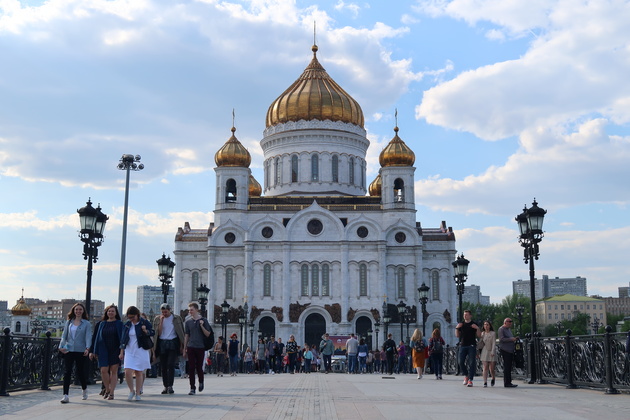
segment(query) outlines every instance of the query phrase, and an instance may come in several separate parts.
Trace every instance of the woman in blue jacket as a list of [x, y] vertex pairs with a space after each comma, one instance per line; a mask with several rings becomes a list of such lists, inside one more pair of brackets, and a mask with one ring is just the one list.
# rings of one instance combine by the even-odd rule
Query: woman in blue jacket
[[64, 329], [59, 347], [59, 351], [63, 354], [65, 365], [65, 370], [63, 384], [63, 397], [61, 403], [69, 403], [69, 390], [73, 368], [75, 364], [78, 377], [83, 391], [81, 399], [86, 400], [88, 396], [87, 389], [87, 371], [88, 367], [87, 358], [92, 339], [92, 328], [87, 316], [87, 312], [83, 303], [76, 303], [67, 315], [68, 321]]
[[119, 355], [121, 340], [123, 329], [123, 324], [117, 307], [112, 304], [106, 308], [102, 319], [96, 326], [89, 355], [91, 360], [97, 358], [104, 388], [104, 398], [110, 400], [114, 400], [114, 392], [117, 382], [120, 363]]

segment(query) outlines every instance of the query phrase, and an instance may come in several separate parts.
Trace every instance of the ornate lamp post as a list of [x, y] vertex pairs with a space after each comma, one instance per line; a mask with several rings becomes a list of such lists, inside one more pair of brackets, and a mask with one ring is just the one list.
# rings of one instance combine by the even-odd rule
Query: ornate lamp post
[[227, 340], [227, 317], [230, 306], [225, 299], [224, 301], [221, 305], [222, 313], [222, 334], [225, 340], [226, 338]]
[[409, 346], [410, 342], [410, 339], [409, 326], [413, 319], [410, 306], [405, 308], [404, 317], [406, 328], [406, 342]]
[[79, 215], [81, 229], [79, 236], [82, 242], [84, 242], [83, 253], [84, 260], [88, 260], [87, 270], [86, 293], [86, 300], [85, 304], [89, 319], [91, 313], [91, 291], [92, 271], [93, 263], [96, 263], [98, 259], [98, 248], [102, 243], [104, 239], [103, 234], [108, 217], [101, 211], [100, 204], [95, 210], [89, 198], [86, 204], [87, 205], [76, 211]]
[[384, 331], [384, 340], [387, 340], [388, 332], [388, 326], [391, 320], [391, 318], [389, 314], [389, 309], [386, 301], [384, 301], [383, 304], [382, 308], [383, 316], [383, 321], [385, 330]]
[[562, 335], [561, 334], [562, 327], [562, 323], [561, 321], [557, 321], [556, 323], [556, 327], [558, 331], [558, 336]]
[[591, 325], [592, 329], [592, 334], [597, 334], [600, 326], [600, 320], [595, 316]]
[[157, 265], [158, 263], [159, 277], [162, 284], [163, 303], [167, 303], [168, 299], [169, 289], [173, 276], [173, 271], [176, 264], [170, 260], [170, 256], [167, 258], [164, 252], [162, 256], [159, 260], [156, 260]]
[[[249, 311], [248, 305], [246, 300], [243, 306], [242, 316], [239, 317], [239, 322], [244, 325], [244, 335], [242, 335], [243, 344], [243, 348], [246, 348], [248, 344], [247, 342], [248, 316], [248, 309]], [[253, 342], [252, 345], [253, 347]]]
[[126, 247], [127, 226], [128, 212], [129, 183], [131, 170], [136, 171], [144, 170], [144, 165], [140, 163], [141, 156], [139, 155], [134, 156], [130, 154], [123, 154], [117, 166], [119, 170], [126, 170], [125, 198], [124, 203], [123, 226], [122, 237], [121, 256], [120, 271], [119, 286], [118, 305], [119, 309], [123, 307], [124, 282]]
[[517, 317], [519, 321], [518, 331], [518, 335], [520, 336], [522, 328], [522, 320], [524, 312], [524, 306], [520, 303], [515, 306], [516, 314]]
[[255, 325], [253, 321], [254, 320], [250, 320], [249, 326], [250, 330], [250, 342], [252, 343], [252, 347], [253, 351], [257, 351], [257, 345], [256, 343], [256, 347], [254, 350], [254, 340], [253, 335], [254, 337], [254, 331]]
[[371, 349], [372, 349], [372, 341], [373, 331], [371, 328], [367, 330], [367, 340], [368, 348]]
[[[531, 329], [532, 339], [534, 338], [534, 334], [537, 330], [536, 319], [535, 275], [535, 271], [534, 260], [538, 260], [539, 256], [539, 248], [538, 244], [542, 239], [544, 235], [542, 228], [545, 215], [547, 211], [539, 207], [535, 199], [534, 200], [531, 208], [525, 207], [522, 213], [515, 218], [518, 224], [520, 233], [519, 241], [524, 250], [524, 263], [529, 263], [530, 291], [531, 317]], [[531, 379], [531, 383], [536, 382], [536, 364], [534, 346], [530, 346], [531, 350], [530, 355], [530, 360], [532, 360]]]
[[400, 330], [400, 340], [403, 340], [403, 322], [404, 316], [406, 309], [406, 304], [401, 300], [397, 306], [399, 316]]
[[374, 325], [375, 329], [376, 350], [379, 350], [379, 334], [380, 330], [379, 328], [381, 324], [377, 321]]
[[199, 287], [198, 286], [196, 290], [198, 293], [198, 300], [201, 305], [201, 312], [203, 316], [207, 319], [208, 313], [207, 315], [207, 310], [206, 305], [208, 301], [207, 297], [210, 290], [205, 284], [201, 283]]
[[454, 268], [455, 273], [454, 277], [456, 284], [459, 301], [458, 314], [458, 322], [461, 322], [463, 319], [463, 307], [462, 296], [464, 292], [464, 285], [466, 281], [467, 277], [467, 272], [470, 261], [466, 259], [462, 253], [452, 264]]
[[426, 323], [428, 316], [426, 309], [426, 305], [427, 305], [430, 287], [423, 282], [421, 286], [418, 289], [419, 294], [419, 298], [421, 305], [423, 325], [422, 329], [423, 333], [423, 338], [426, 334]]
[[[240, 336], [242, 341], [244, 341], [243, 337], [243, 333], [244, 325], [246, 324], [246, 320], [244, 310], [242, 306], [239, 306], [238, 311], [238, 319], [240, 330]], [[244, 348], [244, 343], [242, 343], [243, 345], [243, 350]]]

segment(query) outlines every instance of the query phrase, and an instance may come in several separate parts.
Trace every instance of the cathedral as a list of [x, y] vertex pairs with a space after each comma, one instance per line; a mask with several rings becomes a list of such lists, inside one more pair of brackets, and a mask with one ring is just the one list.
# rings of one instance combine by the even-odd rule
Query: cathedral
[[368, 186], [366, 179], [366, 154], [369, 146], [361, 106], [330, 77], [317, 59], [318, 46], [312, 46], [313, 58], [299, 78], [271, 103], [266, 114], [266, 125], [260, 145], [264, 154], [264, 179], [262, 185], [251, 175], [251, 155], [236, 137], [236, 127], [231, 128], [232, 135], [215, 154], [216, 172], [214, 221], [207, 227], [192, 228], [188, 222], [178, 229], [175, 239], [175, 311], [185, 311], [189, 302], [199, 299], [198, 288], [203, 285], [210, 289], [207, 300], [208, 318], [218, 333], [225, 317], [228, 334], [250, 329], [241, 341], [274, 335], [286, 341], [291, 333], [299, 343], [317, 344], [324, 332], [341, 336], [353, 333], [365, 338], [373, 349], [383, 343], [387, 331], [397, 340], [406, 340], [416, 327], [422, 330], [423, 318], [419, 289], [423, 284], [429, 287], [425, 316], [427, 336], [438, 327], [446, 341], [453, 346], [457, 295], [452, 264], [456, 257], [455, 234], [443, 221], [439, 227], [425, 228], [416, 219], [414, 196], [415, 154], [398, 135], [398, 126], [393, 129], [393, 138], [380, 154], [378, 175]]

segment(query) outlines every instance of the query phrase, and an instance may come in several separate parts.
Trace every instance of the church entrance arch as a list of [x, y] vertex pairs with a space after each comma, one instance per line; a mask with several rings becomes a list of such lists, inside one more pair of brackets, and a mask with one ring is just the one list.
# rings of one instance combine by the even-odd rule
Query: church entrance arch
[[271, 317], [265, 316], [259, 320], [259, 336], [261, 336], [266, 340], [273, 335], [275, 336], [275, 320]]
[[314, 345], [318, 347], [321, 340], [326, 331], [326, 322], [323, 316], [317, 313], [312, 313], [305, 318], [304, 325], [304, 335], [305, 343], [310, 345]]
[[372, 324], [371, 319], [366, 316], [359, 316], [356, 321], [355, 327], [357, 338], [360, 340], [362, 337], [368, 345], [368, 348], [372, 348], [371, 335], [368, 335], [368, 330], [372, 330]]

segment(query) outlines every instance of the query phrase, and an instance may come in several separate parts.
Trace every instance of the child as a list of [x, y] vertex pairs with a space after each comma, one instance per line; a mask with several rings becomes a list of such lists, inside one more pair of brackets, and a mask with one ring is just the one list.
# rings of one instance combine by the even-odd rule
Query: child
[[313, 357], [313, 353], [312, 353], [308, 344], [304, 344], [304, 352], [303, 356], [304, 360], [304, 372], [308, 374], [309, 373], [311, 372], [311, 365]]

